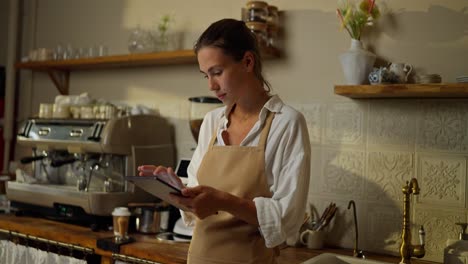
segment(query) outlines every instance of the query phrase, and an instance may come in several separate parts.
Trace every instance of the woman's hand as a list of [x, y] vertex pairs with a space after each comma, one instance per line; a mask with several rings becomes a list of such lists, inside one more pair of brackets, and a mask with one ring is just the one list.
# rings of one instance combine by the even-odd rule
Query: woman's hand
[[216, 214], [220, 211], [224, 209], [227, 202], [227, 198], [230, 194], [220, 191], [211, 187], [207, 186], [200, 185], [195, 187], [182, 189], [182, 195], [184, 196], [171, 195], [171, 198], [178, 203], [182, 204], [190, 208], [192, 213], [196, 215], [198, 218], [203, 219], [211, 215]]
[[139, 177], [140, 176], [154, 176], [153, 172], [154, 172], [157, 167], [158, 166], [150, 165], [142, 165], [137, 168]]
[[184, 184], [183, 184], [181, 179], [175, 174], [174, 170], [170, 167], [159, 166], [149, 165], [143, 165], [138, 167], [139, 175], [140, 176], [156, 176], [162, 180], [176, 187], [180, 188], [180, 189], [184, 187]]
[[220, 211], [225, 211], [250, 224], [259, 227], [256, 209], [254, 202], [252, 200], [238, 197], [226, 192], [207, 186], [200, 185], [195, 187], [182, 189], [182, 195], [184, 196], [171, 195], [171, 198], [175, 201], [182, 204], [191, 209], [191, 212], [201, 219], [203, 219], [211, 215], [217, 214]]

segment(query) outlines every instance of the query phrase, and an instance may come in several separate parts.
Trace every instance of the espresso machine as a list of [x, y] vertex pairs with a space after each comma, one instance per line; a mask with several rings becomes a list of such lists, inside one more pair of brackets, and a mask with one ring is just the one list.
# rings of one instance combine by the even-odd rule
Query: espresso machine
[[70, 222], [84, 220], [85, 224], [92, 224], [101, 219], [110, 218], [112, 210], [116, 207], [126, 206], [130, 203], [154, 202], [157, 198], [126, 181], [125, 176], [136, 175], [138, 166], [144, 164], [159, 164], [167, 166], [175, 166], [175, 148], [172, 128], [166, 120], [156, 115], [134, 115], [107, 119], [56, 119], [30, 118], [20, 127], [17, 137], [17, 143], [31, 150], [31, 155], [21, 159], [21, 163], [30, 168], [30, 174], [18, 175], [16, 181], [7, 182], [6, 193], [13, 207], [34, 210], [38, 210], [43, 214]]

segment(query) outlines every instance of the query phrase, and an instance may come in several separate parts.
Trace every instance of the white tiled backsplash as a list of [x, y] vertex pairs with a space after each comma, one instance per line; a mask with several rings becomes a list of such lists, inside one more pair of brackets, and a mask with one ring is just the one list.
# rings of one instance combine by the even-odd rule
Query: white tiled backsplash
[[[401, 189], [405, 182], [413, 177], [418, 179], [421, 191], [412, 202], [411, 219], [414, 229], [423, 224], [426, 231], [426, 259], [442, 262], [446, 239], [458, 237], [458, 228], [454, 223], [467, 221], [467, 202], [468, 114], [468, 100], [452, 99], [391, 99], [387, 100], [348, 100], [292, 105], [304, 113], [308, 123], [312, 149], [312, 169], [309, 196], [309, 205], [320, 213], [331, 201], [336, 202], [340, 208], [335, 220], [328, 228], [327, 244], [349, 248], [354, 247], [354, 230], [352, 222], [352, 211], [347, 209], [347, 202], [351, 199], [355, 200], [357, 206], [361, 249], [374, 252], [398, 254], [401, 237], [403, 193]], [[413, 231], [413, 243], [418, 243], [417, 231]]]

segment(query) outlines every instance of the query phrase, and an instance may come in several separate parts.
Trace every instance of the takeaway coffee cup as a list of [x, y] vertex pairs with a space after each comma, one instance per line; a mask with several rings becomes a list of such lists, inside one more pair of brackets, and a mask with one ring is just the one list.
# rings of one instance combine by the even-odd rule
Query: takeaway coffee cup
[[118, 241], [120, 241], [128, 239], [128, 235], [129, 219], [131, 214], [128, 208], [126, 207], [118, 207], [113, 210], [112, 214], [113, 218], [113, 227], [115, 239]]

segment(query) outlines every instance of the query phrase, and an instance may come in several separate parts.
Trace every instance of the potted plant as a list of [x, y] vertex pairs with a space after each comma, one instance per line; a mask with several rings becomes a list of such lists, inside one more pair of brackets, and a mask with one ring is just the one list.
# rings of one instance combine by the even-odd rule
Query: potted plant
[[357, 85], [366, 83], [371, 70], [376, 58], [376, 55], [364, 49], [362, 45], [361, 38], [363, 30], [366, 26], [372, 26], [375, 20], [380, 16], [380, 12], [375, 0], [362, 0], [358, 5], [351, 3], [347, 0], [342, 2], [341, 7], [338, 8], [336, 12], [341, 22], [341, 28], [345, 29], [349, 34], [351, 38], [351, 46], [348, 51], [340, 55], [340, 59], [347, 82], [349, 84]]
[[165, 51], [170, 50], [170, 39], [169, 32], [170, 26], [174, 21], [173, 15], [168, 14], [164, 14], [160, 19], [158, 24], [157, 25], [157, 30], [155, 38], [156, 44], [156, 50], [159, 51]]

